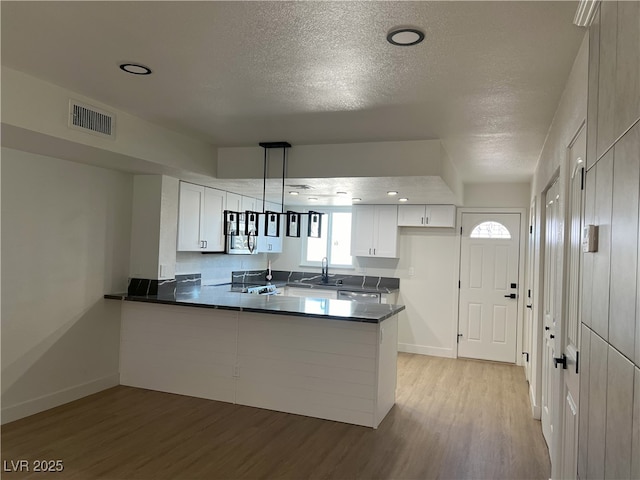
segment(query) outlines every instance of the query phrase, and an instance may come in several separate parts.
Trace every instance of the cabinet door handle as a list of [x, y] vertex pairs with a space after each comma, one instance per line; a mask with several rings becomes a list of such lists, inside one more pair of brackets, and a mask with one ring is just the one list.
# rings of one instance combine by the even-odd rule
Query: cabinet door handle
[[426, 225], [430, 224], [429, 223], [429, 217], [426, 217]]
[[424, 224], [424, 217], [421, 217], [421, 224]]
[[369, 248], [369, 255], [371, 255], [371, 248]]
[[204, 248], [204, 241], [201, 240], [200, 243], [200, 248]]
[[374, 247], [373, 251], [373, 254], [376, 255], [376, 249]]
[[208, 248], [208, 241], [205, 240], [204, 243], [204, 248]]

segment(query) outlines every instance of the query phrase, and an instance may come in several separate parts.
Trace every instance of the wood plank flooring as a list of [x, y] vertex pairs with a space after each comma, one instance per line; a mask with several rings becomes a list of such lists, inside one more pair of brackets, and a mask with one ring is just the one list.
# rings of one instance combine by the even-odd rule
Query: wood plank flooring
[[[18, 479], [203, 480], [218, 479], [509, 479], [549, 479], [550, 465], [539, 422], [531, 419], [526, 382], [521, 367], [487, 362], [399, 354], [397, 403], [377, 430], [334, 422], [188, 397], [120, 386], [3, 426], [1, 434], [2, 443], [3, 479]], [[65, 470], [60, 473], [34, 473], [33, 460], [63, 460]], [[9, 472], [12, 460], [29, 460], [30, 472]]]

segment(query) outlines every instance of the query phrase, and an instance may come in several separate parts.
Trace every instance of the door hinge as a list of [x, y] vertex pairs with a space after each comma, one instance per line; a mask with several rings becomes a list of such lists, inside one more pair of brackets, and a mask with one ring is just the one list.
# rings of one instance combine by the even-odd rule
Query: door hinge
[[460, 227], [460, 232], [461, 236], [463, 232], [463, 228], [461, 227]]
[[576, 364], [575, 373], [578, 374], [579, 374], [579, 351], [576, 351]]
[[464, 335], [459, 333], [457, 336], [457, 343], [459, 343], [460, 337], [464, 337], [462, 336]]
[[459, 279], [458, 286], [459, 290], [461, 287], [461, 282]]
[[585, 178], [585, 171], [584, 166], [581, 170], [581, 190], [584, 190]]
[[531, 298], [531, 289], [528, 289], [528, 294], [527, 292], [528, 298]]
[[532, 234], [533, 234], [533, 227], [531, 224], [529, 228], [529, 233]]

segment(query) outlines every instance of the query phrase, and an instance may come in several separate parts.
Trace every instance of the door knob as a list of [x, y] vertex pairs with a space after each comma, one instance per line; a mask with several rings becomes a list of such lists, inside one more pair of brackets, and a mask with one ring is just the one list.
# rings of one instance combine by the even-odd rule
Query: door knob
[[510, 294], [504, 295], [505, 298], [509, 298], [514, 299], [516, 298], [516, 294], [514, 293]]
[[526, 305], [527, 308], [532, 309], [532, 305]]
[[563, 355], [562, 353], [561, 357], [553, 357], [554, 366], [556, 369], [560, 363], [560, 366], [561, 364], [563, 369], [567, 369], [567, 359], [564, 353]]

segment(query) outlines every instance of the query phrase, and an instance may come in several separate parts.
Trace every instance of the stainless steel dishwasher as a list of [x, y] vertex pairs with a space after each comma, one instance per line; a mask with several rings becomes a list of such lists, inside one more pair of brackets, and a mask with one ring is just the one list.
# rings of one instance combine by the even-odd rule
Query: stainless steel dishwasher
[[359, 292], [339, 290], [337, 296], [337, 298], [341, 300], [347, 300], [359, 302], [364, 303], [381, 303], [381, 293]]

